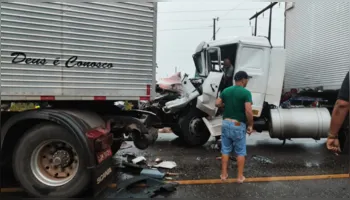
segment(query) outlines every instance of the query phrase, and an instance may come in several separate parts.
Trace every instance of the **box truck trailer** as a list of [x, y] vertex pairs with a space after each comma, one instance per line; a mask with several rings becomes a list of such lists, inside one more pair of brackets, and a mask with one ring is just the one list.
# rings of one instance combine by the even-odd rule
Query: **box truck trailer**
[[[73, 197], [89, 191], [100, 192], [113, 177], [111, 162], [112, 155], [120, 148], [125, 134], [131, 135], [137, 148], [145, 149], [157, 139], [157, 116], [150, 112], [133, 109], [127, 111], [120, 106], [120, 101], [135, 105], [141, 100], [152, 99], [155, 93], [156, 45], [157, 3], [142, 3], [58, 2], [48, 3], [1, 2], [1, 164], [2, 172], [13, 175], [26, 192], [35, 197]], [[40, 109], [14, 110], [8, 108], [15, 103], [32, 103], [40, 105]]]

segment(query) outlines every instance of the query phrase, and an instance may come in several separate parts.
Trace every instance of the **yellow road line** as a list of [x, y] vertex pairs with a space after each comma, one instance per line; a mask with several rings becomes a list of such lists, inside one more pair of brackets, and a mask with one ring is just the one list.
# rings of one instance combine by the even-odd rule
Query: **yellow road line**
[[[293, 176], [273, 177], [265, 177], [245, 178], [247, 179], [243, 182], [266, 182], [287, 181], [295, 181], [310, 180], [331, 179], [349, 178], [349, 174], [331, 174], [329, 175], [320, 175], [300, 176]], [[178, 183], [181, 185], [190, 185], [211, 184], [215, 184], [232, 183], [236, 183], [238, 179], [228, 179], [224, 181], [220, 179], [209, 179], [205, 180], [186, 180], [172, 181]]]
[[[295, 181], [312, 180], [331, 179], [335, 179], [350, 178], [348, 174], [331, 174], [327, 175], [318, 175], [296, 176], [292, 176], [270, 177], [264, 177], [246, 178], [245, 182], [266, 182], [287, 181]], [[225, 181], [220, 180], [222, 179], [203, 179], [201, 180], [184, 180], [166, 181], [169, 182], [176, 182], [180, 184], [181, 185], [194, 185], [213, 184], [217, 184], [236, 183], [238, 179], [228, 179]], [[0, 188], [0, 192], [8, 193], [19, 192], [24, 191], [20, 188]], [[118, 186], [115, 184], [111, 184], [107, 187], [111, 188], [115, 188]], [[140, 184], [139, 186], [145, 186], [144, 184]]]
[[19, 192], [23, 192], [23, 189], [21, 188], [0, 188], [0, 192], [3, 193], [12, 193]]
[[[273, 177], [262, 177], [250, 178], [246, 178], [245, 182], [265, 182], [286, 181], [294, 181], [311, 180], [330, 179], [334, 179], [349, 178], [349, 174], [331, 174], [329, 175], [320, 175], [300, 176], [293, 176]], [[225, 181], [220, 180], [222, 179], [201, 179], [199, 180], [185, 180], [165, 181], [168, 182], [175, 182], [180, 184], [181, 185], [192, 185], [211, 184], [219, 184], [232, 183], [236, 183], [238, 179], [228, 179]], [[109, 187], [111, 188], [115, 188], [118, 186], [115, 184], [110, 184]], [[139, 186], [143, 186], [142, 184]]]

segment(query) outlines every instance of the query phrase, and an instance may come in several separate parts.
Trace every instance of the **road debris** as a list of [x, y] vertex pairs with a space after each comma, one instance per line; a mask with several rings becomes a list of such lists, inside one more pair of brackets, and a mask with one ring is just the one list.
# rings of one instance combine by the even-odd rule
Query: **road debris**
[[264, 164], [273, 164], [273, 162], [268, 158], [262, 156], [254, 155], [253, 154], [252, 159]]
[[[155, 159], [155, 161], [150, 163], [146, 163], [146, 158], [143, 156], [137, 156], [136, 158], [135, 154], [131, 153], [125, 153], [121, 155], [123, 156], [115, 156], [114, 159], [115, 167], [117, 167], [118, 168], [120, 172], [128, 174], [135, 176], [143, 175], [151, 178], [162, 179], [163, 179], [167, 176], [179, 176], [179, 173], [164, 172], [160, 171], [159, 172], [159, 168], [169, 169], [173, 169], [177, 166], [175, 162], [171, 161], [163, 161], [159, 158]], [[161, 163], [156, 163], [159, 162]]]
[[216, 144], [212, 144], [210, 145], [210, 149], [217, 150], [221, 149], [220, 148], [220, 145], [215, 143]]
[[138, 163], [146, 161], [146, 158], [142, 156], [140, 156], [135, 158], [132, 160], [133, 165], [134, 164], [138, 164]]
[[125, 158], [126, 157], [127, 162], [132, 162], [132, 160], [136, 158], [136, 155], [133, 153], [128, 153], [130, 152], [126, 153], [123, 153], [122, 156], [123, 157]]
[[162, 159], [161, 158], [157, 158], [156, 157], [155, 162], [159, 164], [161, 161], [162, 163]]
[[171, 161], [164, 161], [158, 164], [153, 166], [154, 167], [160, 168], [171, 169], [175, 168], [177, 166], [175, 162]]
[[[152, 198], [158, 196], [164, 196], [161, 194], [168, 193], [175, 191], [177, 186], [180, 184], [176, 183], [167, 183], [156, 179], [150, 178], [146, 176], [138, 176], [133, 178], [125, 180], [121, 180], [117, 185], [118, 187], [116, 192], [109, 195], [105, 198]], [[146, 187], [141, 187], [144, 189], [137, 191], [139, 192], [134, 192], [132, 191], [134, 184], [144, 183]]]
[[151, 169], [143, 169], [140, 174], [146, 176], [153, 178], [162, 179], [164, 178], [166, 174], [161, 172], [160, 171], [156, 169], [157, 170]]
[[167, 172], [166, 175], [169, 176], [179, 176], [181, 174], [179, 173], [173, 173]]
[[[234, 156], [230, 156], [230, 160], [231, 160], [235, 162], [237, 161], [236, 157]], [[216, 157], [216, 160], [221, 160], [222, 158], [223, 157], [220, 156]]]
[[133, 145], [124, 141], [121, 146], [120, 149], [122, 150], [123, 149], [127, 149], [133, 147]]

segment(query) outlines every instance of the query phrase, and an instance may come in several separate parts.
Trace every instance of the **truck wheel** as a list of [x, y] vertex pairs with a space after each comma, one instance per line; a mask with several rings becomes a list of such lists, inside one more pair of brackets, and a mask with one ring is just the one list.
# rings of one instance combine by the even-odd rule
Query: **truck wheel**
[[183, 134], [181, 128], [180, 129], [179, 125], [175, 124], [177, 125], [172, 125], [174, 126], [170, 127], [173, 133], [180, 138], [183, 138]]
[[149, 132], [148, 130], [150, 136], [152, 136], [152, 144], [153, 144], [157, 141], [158, 137], [158, 129], [157, 129], [153, 127], [149, 128]]
[[87, 152], [81, 148], [75, 137], [69, 132], [61, 126], [53, 124], [45, 123], [34, 127], [25, 133], [16, 145], [13, 156], [13, 170], [15, 176], [25, 190], [31, 195], [38, 197], [60, 197], [65, 198], [74, 197], [82, 193], [88, 186], [90, 179], [90, 174], [83, 159], [83, 155]]
[[136, 131], [135, 130], [132, 134], [132, 136], [135, 147], [141, 150], [143, 150], [147, 149], [150, 144], [152, 144], [153, 138], [154, 137], [149, 134], [141, 134], [140, 132]]
[[210, 137], [210, 133], [202, 119], [203, 115], [200, 111], [196, 109], [192, 109], [187, 115], [181, 117], [179, 121], [179, 124], [181, 128], [181, 130], [183, 134], [183, 139], [187, 145], [192, 146], [201, 146], [205, 144], [208, 140]]

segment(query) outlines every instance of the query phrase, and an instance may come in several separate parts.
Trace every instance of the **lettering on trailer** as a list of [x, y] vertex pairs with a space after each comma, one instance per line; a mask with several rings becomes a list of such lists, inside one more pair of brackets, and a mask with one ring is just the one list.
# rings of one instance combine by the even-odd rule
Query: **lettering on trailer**
[[[65, 65], [66, 68], [80, 67], [93, 68], [106, 68], [108, 69], [113, 67], [112, 63], [92, 62], [86, 62], [78, 60], [78, 56], [73, 56], [66, 60]], [[31, 65], [45, 65], [49, 62], [44, 58], [29, 58], [25, 53], [21, 52], [14, 52], [10, 55], [15, 57], [12, 59], [12, 63], [15, 64], [23, 63]], [[53, 65], [56, 66], [60, 65], [60, 57], [58, 57], [53, 61]]]

